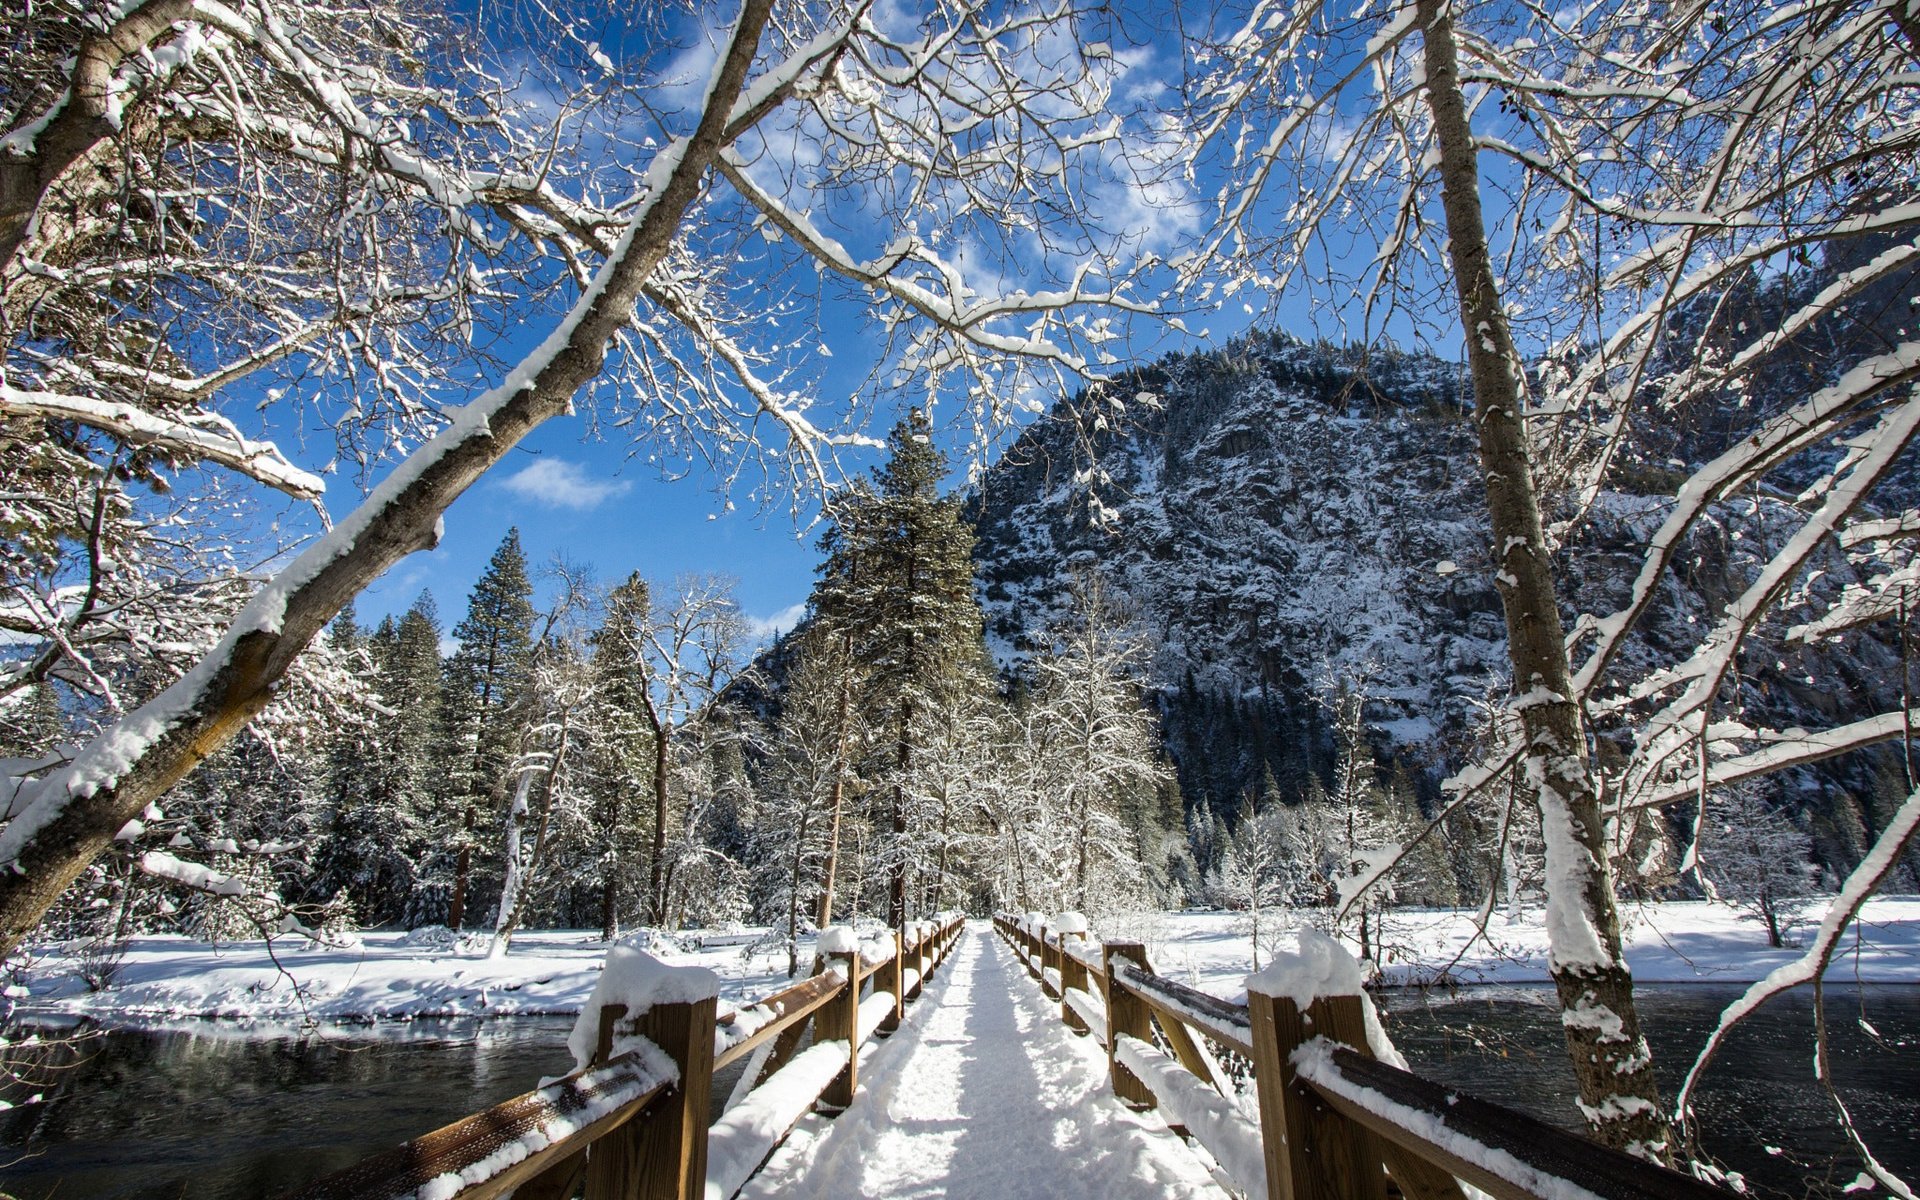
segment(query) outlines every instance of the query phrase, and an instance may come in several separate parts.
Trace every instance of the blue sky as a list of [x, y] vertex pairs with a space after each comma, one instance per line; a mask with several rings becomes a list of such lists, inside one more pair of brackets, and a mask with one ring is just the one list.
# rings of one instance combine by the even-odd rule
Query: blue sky
[[[763, 508], [744, 485], [729, 499], [715, 494], [713, 476], [696, 469], [684, 478], [666, 480], [612, 428], [604, 439], [590, 438], [588, 420], [572, 416], [549, 422], [468, 491], [446, 514], [440, 548], [408, 557], [358, 599], [357, 612], [367, 622], [406, 609], [424, 588], [432, 591], [448, 628], [460, 617], [472, 584], [509, 526], [518, 526], [530, 565], [537, 571], [557, 555], [594, 566], [599, 580], [610, 585], [634, 570], [660, 584], [691, 571], [733, 576], [742, 610], [765, 629], [791, 623], [813, 584], [818, 529], [807, 525], [812, 508], [803, 503], [798, 523], [784, 498]], [[1209, 312], [1187, 312], [1191, 336], [1145, 320], [1108, 345], [1117, 370], [1176, 348], [1215, 344], [1254, 321], [1311, 336], [1326, 313], [1295, 299], [1277, 308], [1250, 289], [1228, 301], [1216, 296]], [[826, 350], [809, 367], [817, 394], [827, 402], [862, 390], [861, 372], [885, 354], [872, 343], [879, 335], [859, 303], [821, 293], [816, 311], [797, 313], [801, 324], [814, 318], [820, 329], [801, 338], [806, 353]], [[1198, 209], [1178, 215], [1144, 202], [1146, 195], [1124, 187], [1099, 196], [1112, 215], [1166, 251], [1198, 222]], [[1129, 89], [1154, 88], [1177, 73], [1178, 43], [1160, 29], [1150, 49], [1135, 47], [1124, 57]], [[492, 350], [510, 360], [519, 341], [532, 346], [555, 318], [529, 314], [517, 335]], [[328, 508], [336, 518], [358, 501], [360, 491], [345, 473], [331, 480]], [[873, 233], [872, 217], [856, 207], [839, 213], [841, 237]], [[990, 278], [1010, 287], [1024, 284], [1025, 264], [1001, 261], [984, 265]], [[905, 404], [922, 398], [902, 393], [867, 425], [867, 433], [882, 436]], [[303, 439], [277, 439], [296, 458], [303, 457], [291, 440], [330, 450], [331, 434], [312, 428]], [[875, 456], [852, 454], [842, 465], [862, 471]], [[698, 79], [700, 72], [682, 63], [669, 73]], [[707, 48], [696, 35], [686, 53], [696, 57]], [[970, 249], [963, 239], [953, 250], [962, 259]]]

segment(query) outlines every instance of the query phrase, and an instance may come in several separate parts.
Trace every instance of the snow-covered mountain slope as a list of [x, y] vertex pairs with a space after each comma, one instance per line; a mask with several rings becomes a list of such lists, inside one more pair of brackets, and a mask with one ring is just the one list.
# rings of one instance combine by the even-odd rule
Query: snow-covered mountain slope
[[[1299, 795], [1309, 772], [1327, 776], [1334, 749], [1318, 692], [1322, 679], [1368, 680], [1367, 720], [1379, 747], [1432, 799], [1440, 776], [1464, 763], [1479, 706], [1506, 693], [1505, 641], [1462, 372], [1433, 358], [1376, 351], [1363, 363], [1358, 351], [1260, 333], [1213, 354], [1165, 358], [1100, 396], [1078, 396], [1035, 425], [984, 478], [974, 501], [980, 591], [992, 646], [1004, 665], [1020, 658], [1038, 631], [1067, 611], [1073, 571], [1096, 568], [1126, 596], [1158, 646], [1155, 674], [1167, 737], [1189, 805], [1205, 798], [1224, 814], [1270, 772], [1282, 795]], [[1700, 527], [1617, 673], [1681, 655], [1743, 582], [1780, 522], [1761, 503], [1725, 505]], [[1846, 708], [1892, 702], [1897, 662], [1880, 643], [1855, 641], [1846, 648], [1768, 652], [1743, 665], [1738, 703], [1759, 708], [1774, 727], [1828, 725]], [[1605, 498], [1562, 563], [1570, 611], [1607, 612], [1618, 603], [1663, 508], [1653, 497], [1613, 494]], [[1823, 767], [1821, 787], [1843, 781], [1872, 827], [1874, 765]], [[1837, 844], [1821, 853], [1829, 863], [1853, 856]]]
[[[1371, 679], [1370, 723], [1405, 756], [1436, 761], [1505, 665], [1499, 600], [1483, 570], [1487, 537], [1457, 373], [1434, 360], [1377, 356], [1370, 366], [1371, 387], [1357, 382], [1353, 355], [1330, 347], [1260, 337], [1223, 354], [1168, 359], [1138, 374], [1134, 396], [1120, 396], [1120, 409], [1082, 397], [1030, 431], [986, 477], [976, 504], [980, 585], [993, 649], [1004, 660], [1018, 659], [1031, 637], [1066, 610], [1071, 570], [1096, 566], [1127, 596], [1158, 643], [1156, 678], [1173, 703], [1173, 725], [1218, 719], [1184, 710], [1224, 706], [1317, 740], [1314, 691], [1324, 676]], [[1285, 774], [1306, 762], [1298, 746], [1244, 747]], [[1086, 476], [1092, 459], [1106, 478]]]

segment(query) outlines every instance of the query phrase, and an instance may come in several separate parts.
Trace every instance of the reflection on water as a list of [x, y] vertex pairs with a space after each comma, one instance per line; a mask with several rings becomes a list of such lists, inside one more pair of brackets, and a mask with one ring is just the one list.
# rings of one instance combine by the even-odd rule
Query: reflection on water
[[[1813, 1076], [1812, 994], [1806, 987], [1770, 1002], [1749, 1024], [1733, 1031], [1710, 1069], [1695, 1105], [1704, 1151], [1728, 1169], [1741, 1172], [1757, 1190], [1777, 1195], [1838, 1194], [1862, 1169], [1836, 1122], [1836, 1111]], [[1503, 988], [1444, 993], [1397, 992], [1388, 997], [1389, 1031], [1416, 1071], [1484, 1099], [1503, 1103], [1572, 1129], [1578, 1127], [1572, 1083], [1550, 989]], [[1826, 1009], [1834, 1078], [1856, 1124], [1884, 1166], [1912, 1181], [1920, 1168], [1920, 988], [1897, 986], [1828, 988]], [[1639, 1008], [1669, 1098], [1726, 1006], [1743, 992], [1738, 986], [1642, 985], [1636, 989]]]
[[[19, 1199], [220, 1200], [271, 1196], [527, 1089], [565, 1067], [568, 1019], [527, 1019], [335, 1028], [317, 1035], [233, 1035], [236, 1026], [208, 1023], [158, 1031], [110, 1033], [88, 1041], [43, 1102], [0, 1113], [0, 1188]], [[1798, 1198], [1814, 1191], [1833, 1196], [1860, 1171], [1811, 1072], [1811, 995], [1804, 989], [1764, 1008], [1754, 1025], [1734, 1033], [1698, 1103], [1706, 1151], [1766, 1192]], [[1548, 989], [1506, 989], [1454, 993], [1394, 993], [1387, 1001], [1389, 1029], [1416, 1069], [1452, 1087], [1572, 1126], [1571, 1081]], [[1830, 990], [1828, 1010], [1835, 1076], [1857, 1122], [1887, 1167], [1912, 1179], [1920, 1168], [1920, 987], [1871, 987]], [[1643, 1017], [1670, 1089], [1738, 987], [1644, 985], [1638, 990]], [[732, 1086], [728, 1078], [713, 1089], [716, 1108]]]
[[235, 1038], [213, 1023], [194, 1028], [108, 1034], [82, 1044], [78, 1059], [60, 1073], [48, 1101], [0, 1113], [0, 1190], [22, 1200], [99, 1198], [224, 1200], [270, 1196], [533, 1087], [542, 1076], [560, 1073], [571, 1060], [563, 1044], [572, 1020], [530, 1018], [487, 1022], [425, 1021], [374, 1028], [334, 1028], [323, 1034]]

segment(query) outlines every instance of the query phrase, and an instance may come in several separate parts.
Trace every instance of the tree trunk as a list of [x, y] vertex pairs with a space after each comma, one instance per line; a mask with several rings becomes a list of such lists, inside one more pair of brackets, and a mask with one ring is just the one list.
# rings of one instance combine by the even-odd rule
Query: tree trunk
[[[656, 927], [664, 926], [666, 915], [666, 882], [664, 866], [670, 792], [669, 743], [670, 727], [666, 721], [656, 717], [653, 722], [655, 751], [653, 777], [654, 805], [654, 823], [649, 880], [649, 920]], [[651, 714], [652, 706], [649, 701], [648, 707]]]
[[772, 0], [748, 0], [712, 82], [715, 97], [676, 157], [656, 160], [661, 168], [615, 249], [570, 315], [523, 364], [527, 375], [482, 395], [392, 474], [374, 494], [285, 570], [244, 608], [220, 643], [180, 680], [96, 737], [69, 766], [36, 783], [16, 816], [0, 834], [0, 959], [12, 954], [79, 874], [109, 846], [116, 831], [237, 734], [272, 698], [291, 663], [353, 597], [405, 555], [437, 543], [439, 520], [450, 504], [540, 423], [567, 411], [576, 393], [602, 369], [612, 336], [627, 323], [649, 276], [666, 255], [700, 192], [702, 177], [728, 136], [732, 112], [770, 14]]
[[[792, 978], [797, 974], [798, 964], [797, 949], [799, 913], [800, 909], [799, 892], [806, 838], [811, 813], [810, 808], [802, 812], [794, 841], [788, 904], [788, 949], [789, 955], [788, 978]], [[827, 928], [824, 921], [819, 924], [819, 928]]]
[[893, 799], [892, 812], [893, 853], [890, 867], [888, 924], [894, 928], [902, 927], [906, 919], [906, 873], [905, 836], [907, 828], [904, 781], [912, 760], [912, 742], [911, 737], [912, 705], [910, 700], [902, 703], [896, 759], [897, 776], [892, 788]]
[[835, 760], [829, 807], [829, 828], [822, 884], [816, 908], [816, 927], [823, 930], [831, 924], [839, 848], [839, 841], [847, 772], [848, 747], [851, 713], [851, 635], [843, 635], [843, 655], [839, 693], [837, 699]]
[[606, 844], [603, 854], [603, 873], [601, 893], [601, 910], [602, 940], [611, 944], [619, 935], [619, 922], [618, 911], [622, 865], [617, 851], [622, 811], [621, 791], [615, 790], [609, 802], [608, 822], [604, 828]]
[[1563, 1008], [1566, 1042], [1588, 1124], [1600, 1141], [1657, 1159], [1669, 1158], [1669, 1136], [1647, 1045], [1640, 1032], [1607, 863], [1603, 823], [1573, 685], [1522, 420], [1518, 361], [1494, 275], [1479, 194], [1477, 152], [1464, 106], [1452, 22], [1439, 0], [1421, 0], [1425, 74], [1438, 151], [1449, 245], [1475, 399], [1475, 412], [1513, 679], [1528, 752], [1521, 768], [1541, 813], [1548, 856], [1550, 968]]
[[455, 877], [446, 920], [447, 927], [457, 932], [461, 929], [464, 918], [471, 866], [471, 844], [472, 832], [477, 819], [477, 808], [470, 793], [463, 814], [456, 860]]

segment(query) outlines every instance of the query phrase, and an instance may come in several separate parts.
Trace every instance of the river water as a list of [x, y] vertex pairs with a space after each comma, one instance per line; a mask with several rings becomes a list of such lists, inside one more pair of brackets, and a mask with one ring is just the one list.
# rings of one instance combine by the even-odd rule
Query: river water
[[[45, 1101], [0, 1112], [0, 1190], [22, 1200], [173, 1200], [250, 1200], [275, 1194], [526, 1089], [566, 1065], [566, 1018], [334, 1028], [322, 1034], [216, 1035], [217, 1024], [97, 1036], [58, 1072]], [[1838, 1195], [1859, 1171], [1834, 1123], [1832, 1107], [1811, 1077], [1810, 995], [1803, 991], [1775, 1002], [1729, 1044], [1699, 1105], [1705, 1150], [1772, 1196]], [[1416, 1069], [1453, 1087], [1569, 1125], [1576, 1119], [1549, 990], [1508, 988], [1455, 993], [1397, 993], [1386, 1004], [1389, 1029]], [[1920, 1167], [1920, 987], [1866, 987], [1829, 991], [1835, 1076], [1860, 1128], [1888, 1167], [1912, 1179]], [[1643, 1017], [1672, 1086], [1683, 1057], [1696, 1051], [1736, 988], [1645, 985], [1638, 989]]]
[[[1730, 1036], [1707, 1074], [1694, 1106], [1702, 1151], [1725, 1168], [1742, 1173], [1755, 1192], [1776, 1196], [1840, 1195], [1862, 1170], [1836, 1120], [1837, 1110], [1815, 1078], [1812, 989], [1802, 988], [1774, 1000]], [[1395, 993], [1387, 1002], [1389, 1031], [1415, 1070], [1450, 1086], [1574, 1129], [1580, 1120], [1550, 987]], [[1912, 1182], [1920, 1177], [1920, 986], [1828, 987], [1826, 1009], [1832, 1075], [1854, 1123], [1883, 1165]], [[1670, 1096], [1728, 1004], [1745, 990], [1732, 985], [1636, 985], [1636, 1002]]]

